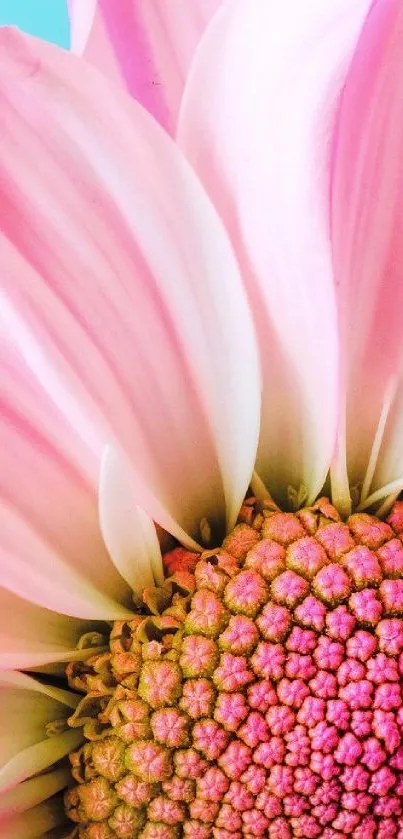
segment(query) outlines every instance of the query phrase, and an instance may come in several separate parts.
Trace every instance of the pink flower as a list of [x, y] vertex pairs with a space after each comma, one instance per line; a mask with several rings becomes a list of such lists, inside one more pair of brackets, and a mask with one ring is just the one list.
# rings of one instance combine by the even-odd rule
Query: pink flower
[[[80, 729], [57, 728], [78, 702], [75, 694], [9, 671], [84, 659], [107, 648], [108, 621], [131, 620], [144, 591], [164, 582], [160, 547], [153, 520], [192, 552], [206, 544], [216, 546], [234, 526], [251, 479], [254, 493], [289, 510], [313, 504], [330, 475], [329, 494], [341, 515], [373, 508], [383, 517], [403, 487], [402, 388], [402, 195], [403, 127], [401, 61], [403, 10], [399, 0], [285, 0], [281, 5], [273, 0], [179, 0], [174, 6], [164, 0], [71, 0], [73, 50], [89, 61], [8, 29], [1, 34], [0, 190], [3, 236], [0, 243], [2, 278], [0, 359], [2, 372], [1, 446], [0, 655], [4, 729], [0, 776], [0, 832], [6, 836], [39, 836], [59, 823], [61, 810], [41, 803], [66, 786], [66, 771], [53, 766], [80, 743]], [[319, 541], [334, 563], [314, 571], [314, 592], [339, 614], [354, 585], [338, 556], [355, 547], [343, 525], [331, 521]], [[285, 569], [279, 584], [267, 579], [284, 612], [305, 600], [309, 585], [294, 569]], [[309, 509], [303, 522], [279, 513], [264, 536], [283, 546], [309, 535]], [[265, 641], [257, 648], [262, 679], [285, 676], [282, 648]], [[392, 611], [377, 627], [380, 652], [397, 657], [401, 651], [401, 632]], [[249, 685], [249, 670], [239, 668], [230, 649], [220, 654], [221, 680]], [[403, 531], [395, 517], [392, 525], [372, 525], [368, 555]], [[325, 670], [310, 678], [323, 702], [335, 701], [336, 678]], [[339, 747], [348, 768], [361, 758], [360, 739], [347, 731]], [[400, 587], [384, 582], [377, 610], [400, 602]], [[288, 792], [292, 771], [276, 764], [270, 778]], [[317, 835], [312, 816], [294, 816], [295, 830]], [[395, 706], [398, 689], [385, 694], [375, 688], [381, 712]], [[373, 685], [363, 682], [358, 709], [370, 710]], [[391, 557], [384, 550], [367, 566], [383, 572]], [[241, 591], [254, 601], [244, 606], [245, 617], [254, 617], [260, 594]], [[261, 834], [267, 821], [255, 811], [245, 820]], [[354, 600], [356, 619], [372, 597], [365, 592]], [[274, 707], [268, 712], [282, 732], [293, 711], [284, 720]], [[321, 761], [330, 781], [334, 774], [334, 757]], [[388, 788], [385, 772], [375, 780], [380, 790]], [[357, 587], [368, 570], [355, 567]], [[363, 752], [371, 772], [372, 751]], [[46, 722], [55, 724], [46, 740]]]

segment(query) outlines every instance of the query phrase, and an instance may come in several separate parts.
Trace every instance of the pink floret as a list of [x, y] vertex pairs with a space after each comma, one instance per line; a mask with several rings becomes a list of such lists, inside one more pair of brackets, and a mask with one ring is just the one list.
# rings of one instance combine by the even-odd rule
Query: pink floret
[[399, 709], [402, 705], [401, 689], [399, 684], [395, 683], [387, 683], [377, 687], [374, 696], [374, 709], [379, 708], [386, 711], [394, 709]]
[[399, 680], [398, 663], [394, 660], [382, 653], [380, 653], [367, 661], [367, 678], [377, 684], [382, 684], [385, 682], [394, 682]]
[[220, 693], [217, 699], [214, 714], [215, 720], [220, 723], [229, 731], [236, 731], [240, 724], [248, 716], [248, 706], [245, 697], [239, 693]]
[[313, 581], [313, 585], [315, 593], [319, 598], [330, 604], [336, 603], [346, 598], [351, 592], [352, 588], [352, 584], [347, 573], [338, 564], [332, 563], [322, 569], [315, 577]]
[[229, 781], [228, 779], [222, 770], [216, 767], [210, 767], [202, 778], [197, 781], [197, 790], [200, 798], [213, 801], [222, 801], [223, 798], [229, 787]]
[[311, 595], [304, 599], [296, 609], [295, 614], [296, 619], [305, 626], [313, 629], [317, 631], [321, 631], [324, 628], [326, 615], [326, 608], [322, 602], [313, 596]]
[[253, 675], [248, 668], [247, 660], [240, 656], [235, 656], [229, 653], [224, 653], [220, 658], [219, 667], [213, 672], [213, 680], [219, 689], [225, 691], [235, 691], [253, 681]]
[[269, 773], [267, 784], [271, 792], [280, 798], [282, 798], [286, 795], [291, 794], [293, 790], [293, 772], [292, 768], [282, 765], [274, 765], [271, 769]]
[[218, 762], [220, 766], [228, 777], [233, 780], [238, 780], [246, 769], [250, 766], [252, 754], [250, 747], [241, 741], [237, 739], [230, 742], [226, 750], [221, 755]]
[[327, 699], [336, 698], [338, 690], [336, 678], [333, 674], [325, 670], [319, 670], [314, 678], [309, 683], [311, 691], [319, 698]]
[[370, 735], [372, 728], [372, 724], [373, 716], [371, 711], [356, 710], [352, 712], [351, 719], [351, 729], [356, 736], [360, 738]]
[[287, 650], [301, 654], [307, 654], [315, 650], [318, 638], [317, 634], [311, 630], [305, 629], [295, 626], [292, 630], [285, 644]]
[[339, 559], [342, 555], [355, 546], [354, 541], [347, 526], [338, 522], [329, 524], [319, 529], [316, 535], [317, 539], [325, 549], [328, 555], [332, 560]]
[[260, 642], [257, 647], [251, 659], [251, 665], [256, 675], [264, 678], [277, 680], [281, 678], [284, 672], [285, 654], [283, 647], [279, 644], [273, 644], [266, 642]]
[[364, 665], [361, 662], [354, 658], [347, 658], [340, 666], [337, 672], [337, 678], [339, 685], [347, 685], [353, 681], [358, 681], [364, 678], [366, 674], [366, 670]]
[[323, 699], [313, 696], [308, 696], [304, 701], [298, 713], [297, 717], [297, 721], [310, 727], [312, 727], [318, 722], [324, 720], [325, 716], [325, 703]]
[[382, 576], [381, 569], [376, 555], [365, 546], [361, 545], [354, 548], [343, 556], [342, 563], [352, 578], [355, 584], [358, 588], [362, 588], [368, 585], [380, 583]]
[[266, 773], [264, 768], [255, 764], [251, 764], [242, 775], [240, 780], [248, 789], [253, 795], [258, 795], [264, 788], [266, 780]]
[[238, 731], [238, 735], [246, 744], [252, 748], [256, 747], [261, 742], [266, 742], [269, 738], [269, 732], [268, 725], [263, 715], [256, 711], [251, 711], [247, 719]]
[[281, 705], [270, 707], [266, 715], [266, 720], [272, 735], [277, 736], [283, 735], [291, 730], [295, 723], [295, 714], [288, 708]]
[[326, 624], [329, 635], [337, 640], [345, 641], [349, 638], [353, 631], [356, 624], [356, 620], [353, 615], [350, 614], [346, 606], [342, 605], [327, 613], [326, 620]]
[[254, 763], [264, 766], [266, 769], [270, 769], [274, 764], [281, 762], [284, 758], [286, 750], [285, 744], [282, 738], [273, 736], [267, 743], [260, 744], [255, 750], [253, 756]]
[[358, 621], [375, 626], [381, 618], [383, 611], [382, 605], [373, 589], [365, 589], [351, 595], [349, 599], [349, 606]]
[[362, 745], [356, 736], [349, 732], [341, 737], [337, 748], [335, 751], [335, 757], [338, 762], [344, 765], [353, 766], [357, 763], [362, 753]]
[[312, 656], [308, 655], [300, 655], [297, 653], [290, 653], [287, 658], [285, 669], [286, 676], [290, 678], [300, 678], [305, 681], [313, 678], [317, 671], [317, 669], [313, 662]]
[[403, 649], [403, 621], [397, 618], [392, 618], [381, 621], [376, 628], [376, 634], [378, 635], [380, 650], [390, 655], [398, 655]]
[[403, 579], [398, 579], [396, 580], [384, 580], [381, 585], [379, 590], [382, 601], [385, 608], [386, 612], [391, 614], [400, 615], [403, 613]]
[[292, 571], [285, 571], [271, 583], [271, 590], [272, 596], [275, 600], [284, 605], [293, 608], [306, 596], [309, 590], [309, 584], [304, 578]]
[[339, 695], [341, 699], [344, 699], [352, 710], [361, 709], [367, 709], [372, 707], [373, 689], [373, 684], [367, 680], [363, 679], [346, 685], [340, 688]]
[[324, 549], [314, 538], [305, 536], [292, 544], [287, 550], [287, 564], [305, 577], [312, 579], [317, 572], [329, 561], [326, 553]]
[[383, 571], [386, 575], [391, 577], [403, 575], [403, 548], [399, 539], [393, 539], [380, 548], [377, 553], [380, 560]]
[[265, 836], [267, 828], [269, 824], [268, 820], [263, 813], [256, 809], [251, 809], [243, 813], [242, 818], [245, 830], [253, 836], [260, 837]]
[[284, 607], [271, 602], [266, 605], [257, 621], [257, 624], [261, 633], [266, 640], [277, 642], [280, 641], [290, 628], [292, 621], [292, 615], [290, 611]]
[[324, 754], [333, 752], [337, 747], [339, 743], [339, 736], [336, 727], [325, 722], [320, 722], [315, 727], [310, 730], [311, 745], [313, 750], [321, 751]]
[[329, 700], [328, 699], [326, 717], [327, 721], [334, 724], [339, 729], [344, 731], [349, 729], [351, 716], [349, 707], [347, 703], [339, 699]]
[[314, 653], [314, 660], [320, 669], [336, 670], [342, 662], [345, 655], [344, 645], [325, 636], [321, 636], [318, 641], [318, 644]]
[[376, 652], [378, 644], [376, 638], [368, 632], [363, 630], [357, 630], [348, 640], [346, 644], [346, 649], [347, 655], [353, 658], [356, 658], [360, 661], [365, 661], [369, 658]]
[[296, 709], [300, 708], [304, 700], [309, 694], [309, 689], [305, 682], [299, 679], [292, 680], [285, 678], [279, 682], [277, 689], [277, 695], [280, 702], [292, 708]]

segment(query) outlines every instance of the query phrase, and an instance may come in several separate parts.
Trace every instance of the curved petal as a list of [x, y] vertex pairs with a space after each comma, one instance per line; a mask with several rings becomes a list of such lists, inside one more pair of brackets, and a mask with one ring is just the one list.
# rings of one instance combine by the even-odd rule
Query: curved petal
[[71, 783], [71, 768], [67, 765], [22, 782], [7, 792], [0, 795], [0, 827], [4, 820], [18, 813], [22, 813], [34, 807], [50, 798], [58, 792], [62, 790]]
[[403, 8], [399, 0], [379, 1], [373, 3], [355, 51], [341, 99], [334, 146], [332, 189], [332, 231], [335, 269], [339, 288], [347, 395], [347, 461], [350, 484], [363, 484], [361, 501], [384, 485], [403, 476], [402, 399], [397, 396], [402, 387], [403, 345], [402, 313], [403, 309], [403, 129], [402, 84]]
[[94, 22], [95, 15], [97, 11], [97, 0], [71, 0], [67, 0], [67, 4], [70, 21], [70, 49], [76, 54], [81, 55], [85, 50]]
[[142, 104], [169, 131], [174, 132], [184, 84], [190, 64], [201, 36], [207, 24], [220, 4], [221, 0], [154, 0], [100, 0], [69, 0], [72, 31], [72, 50], [84, 56], [113, 80], [124, 86], [130, 94]]
[[[97, 503], [97, 461], [43, 390], [4, 334], [0, 346], [1, 389], [0, 396], [0, 440], [2, 465], [0, 477], [0, 518], [2, 537], [0, 552], [1, 583], [7, 589], [48, 609], [80, 617], [111, 619], [129, 614], [130, 591], [108, 556], [99, 529]], [[2, 630], [7, 632], [7, 613], [2, 612]], [[75, 626], [80, 630], [82, 623]]]
[[137, 506], [131, 502], [131, 492], [130, 473], [123, 459], [112, 447], [107, 447], [102, 460], [99, 498], [100, 524], [105, 543], [116, 566], [133, 591], [140, 597], [144, 588], [148, 586], [162, 585], [164, 580], [161, 551], [155, 527], [151, 519]]
[[[67, 661], [77, 656], [78, 652], [76, 648], [80, 638], [86, 632], [97, 628], [96, 624], [67, 617], [37, 606], [21, 598], [4, 588], [0, 587], [0, 670], [13, 668], [26, 669], [58, 661]], [[84, 657], [95, 653], [92, 647], [80, 651]]]
[[[67, 718], [78, 703], [79, 697], [68, 691], [47, 686], [29, 677], [19, 673], [0, 673], [0, 716], [2, 723], [0, 742], [0, 788], [2, 792], [58, 761], [62, 756], [75, 748], [82, 737], [80, 732], [67, 731], [59, 735], [46, 737], [46, 726], [55, 721]], [[70, 737], [71, 733], [78, 734], [78, 739]]]
[[0, 673], [0, 688], [6, 688], [10, 687], [16, 690], [30, 691], [36, 694], [42, 695], [67, 707], [75, 709], [79, 703], [80, 697], [69, 690], [40, 682], [28, 675], [23, 673], [11, 671], [5, 671]]
[[66, 818], [63, 806], [63, 801], [62, 797], [57, 796], [36, 806], [21, 814], [2, 817], [0, 814], [0, 831], [1, 839], [42, 839], [48, 835], [47, 831], [62, 825], [66, 825]]
[[82, 730], [69, 728], [61, 734], [56, 734], [22, 750], [8, 761], [0, 770], [0, 790], [10, 789], [31, 776], [42, 772], [78, 748], [83, 741], [83, 735]]
[[84, 62], [50, 45], [10, 33], [4, 37], [4, 58], [7, 65], [0, 82], [3, 122], [0, 141], [2, 185], [6, 239], [4, 320], [13, 326], [13, 335], [31, 368], [98, 458], [107, 442], [124, 451], [133, 470], [134, 500], [166, 529], [186, 540], [186, 533], [198, 535], [200, 519], [207, 516], [213, 528], [222, 524], [225, 512], [231, 528], [248, 484], [254, 463], [259, 416], [259, 375], [252, 323], [233, 252], [221, 223], [193, 173], [172, 142], [143, 109]]
[[287, 502], [287, 498], [312, 501], [324, 482], [333, 451], [337, 418], [338, 352], [336, 315], [328, 224], [328, 140], [344, 70], [370, 0], [308, 0], [304, 2], [269, 0], [230, 0], [214, 18], [200, 46], [186, 85], [178, 129], [178, 140], [207, 187], [228, 227], [242, 268], [257, 324], [264, 377], [264, 399], [257, 471], [277, 501]]
[[0, 770], [0, 791], [10, 789], [31, 776], [42, 772], [59, 761], [77, 748], [83, 741], [82, 729], [68, 729], [62, 733], [51, 736], [22, 750], [11, 758], [7, 762]]

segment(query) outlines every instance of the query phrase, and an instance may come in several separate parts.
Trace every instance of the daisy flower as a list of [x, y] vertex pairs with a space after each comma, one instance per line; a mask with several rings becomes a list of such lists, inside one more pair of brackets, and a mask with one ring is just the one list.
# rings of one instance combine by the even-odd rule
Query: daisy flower
[[0, 160], [2, 297], [0, 306], [1, 412], [0, 834], [3, 839], [73, 836], [79, 839], [240, 839], [251, 836], [398, 839], [403, 835], [403, 542], [402, 337], [402, 80], [403, 8], [397, 0], [276, 0], [71, 1], [72, 54], [9, 29], [1, 31]]

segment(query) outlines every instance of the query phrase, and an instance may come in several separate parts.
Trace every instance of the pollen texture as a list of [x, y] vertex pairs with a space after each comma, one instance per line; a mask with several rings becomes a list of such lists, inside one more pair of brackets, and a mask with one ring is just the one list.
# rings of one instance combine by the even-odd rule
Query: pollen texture
[[244, 503], [238, 524], [219, 549], [196, 554], [177, 547], [163, 558], [168, 579], [162, 588], [144, 590], [142, 612], [129, 621], [114, 623], [108, 652], [67, 666], [69, 685], [84, 695], [69, 724], [83, 727], [85, 744], [70, 756], [74, 784], [65, 795], [65, 808], [81, 839], [237, 839], [257, 837], [280, 839], [304, 838], [403, 839], [403, 502], [396, 503], [386, 523], [366, 514], [354, 514], [344, 523], [326, 498], [296, 513], [282, 513], [251, 498]]

